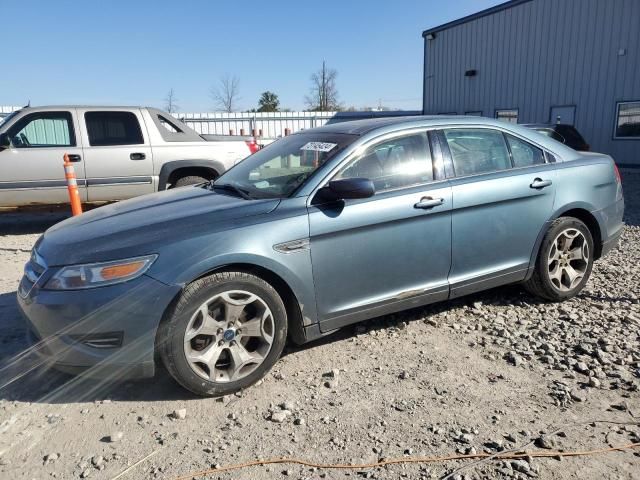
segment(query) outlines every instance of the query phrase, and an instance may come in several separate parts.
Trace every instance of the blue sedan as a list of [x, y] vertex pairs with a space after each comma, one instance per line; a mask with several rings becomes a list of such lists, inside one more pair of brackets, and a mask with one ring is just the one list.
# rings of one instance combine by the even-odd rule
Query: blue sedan
[[253, 154], [213, 182], [145, 196], [96, 209], [53, 226], [36, 242], [18, 291], [18, 300], [37, 350], [59, 369], [104, 378], [144, 377], [153, 375], [158, 360], [183, 387], [201, 395], [224, 395], [247, 387], [262, 378], [279, 358], [287, 338], [302, 344], [355, 322], [512, 283], [522, 283], [528, 291], [548, 301], [560, 301], [577, 295], [588, 281], [594, 262], [615, 246], [621, 233], [624, 204], [619, 172], [608, 155], [577, 152], [548, 137], [520, 126], [474, 117], [408, 117], [339, 123], [290, 135]]

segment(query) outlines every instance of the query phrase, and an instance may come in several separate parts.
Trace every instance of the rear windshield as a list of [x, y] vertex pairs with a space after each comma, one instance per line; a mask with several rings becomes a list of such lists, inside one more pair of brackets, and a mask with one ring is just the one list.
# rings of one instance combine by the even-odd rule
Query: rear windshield
[[330, 159], [343, 150], [358, 137], [354, 135], [338, 134], [301, 133], [285, 137], [271, 144], [248, 157], [216, 180], [214, 186], [230, 185], [241, 190], [253, 198], [277, 198], [288, 197], [299, 188], [318, 170]]
[[1, 126], [6, 122], [7, 122], [12, 118], [16, 116], [19, 112], [17, 111], [15, 111], [2, 118], [0, 118], [0, 126]]

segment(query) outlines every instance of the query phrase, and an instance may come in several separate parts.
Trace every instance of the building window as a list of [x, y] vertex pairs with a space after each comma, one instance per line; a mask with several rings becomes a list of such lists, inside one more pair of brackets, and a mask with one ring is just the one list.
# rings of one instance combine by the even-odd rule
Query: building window
[[614, 138], [619, 139], [631, 138], [636, 139], [640, 138], [640, 101], [634, 102], [621, 102], [617, 104], [616, 125]]
[[478, 117], [482, 116], [483, 112], [481, 111], [469, 111], [464, 113], [466, 114], [464, 115], [469, 116], [478, 116]]
[[505, 121], [511, 123], [518, 123], [518, 109], [507, 109], [503, 110], [495, 110], [495, 118], [499, 120]]

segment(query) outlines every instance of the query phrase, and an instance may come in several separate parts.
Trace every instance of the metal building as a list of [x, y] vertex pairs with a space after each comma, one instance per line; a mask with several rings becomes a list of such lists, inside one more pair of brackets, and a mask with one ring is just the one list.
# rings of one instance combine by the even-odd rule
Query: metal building
[[427, 114], [456, 114], [479, 115], [526, 123], [565, 123], [574, 124], [594, 150], [611, 154], [619, 164], [640, 166], [640, 0], [514, 0], [423, 32], [424, 52], [423, 112]]

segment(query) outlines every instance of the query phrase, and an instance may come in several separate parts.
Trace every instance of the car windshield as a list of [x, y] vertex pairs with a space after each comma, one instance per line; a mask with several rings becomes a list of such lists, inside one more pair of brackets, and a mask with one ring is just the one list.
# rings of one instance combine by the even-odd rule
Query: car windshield
[[560, 142], [564, 143], [565, 139], [559, 134], [552, 129], [551, 128], [539, 127], [540, 128], [535, 128], [536, 131], [542, 134]]
[[220, 177], [213, 183], [211, 187], [233, 192], [237, 195], [249, 198], [279, 198], [288, 197], [313, 175], [320, 167], [354, 141], [358, 136], [343, 134], [302, 133], [285, 137], [276, 141], [248, 157]]

